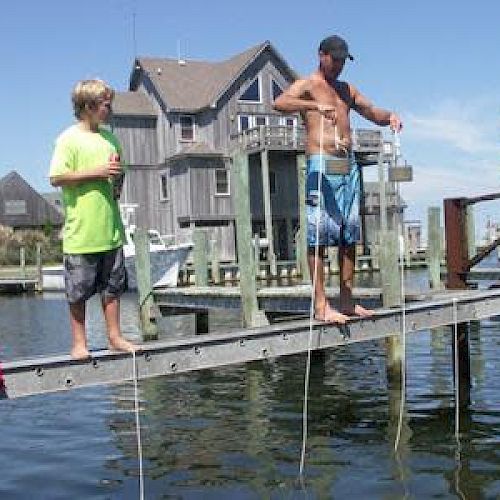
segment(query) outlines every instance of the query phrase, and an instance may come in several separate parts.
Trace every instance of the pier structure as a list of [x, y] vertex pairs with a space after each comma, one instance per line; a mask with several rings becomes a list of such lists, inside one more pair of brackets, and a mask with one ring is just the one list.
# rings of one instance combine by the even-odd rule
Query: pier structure
[[[274, 358], [307, 352], [309, 340], [309, 320], [295, 320], [262, 327], [226, 333], [215, 333], [193, 336], [181, 341], [147, 342], [136, 356], [138, 379], [181, 373]], [[79, 361], [71, 359], [68, 355], [45, 357], [3, 363], [1, 367], [0, 383], [4, 398], [13, 398], [79, 388], [94, 385], [119, 383], [133, 378], [132, 355], [125, 353], [103, 351], [92, 352], [90, 360]], [[500, 309], [500, 290], [474, 291], [457, 290], [437, 293], [434, 299], [407, 305], [405, 313], [407, 334], [413, 334], [444, 325], [452, 325], [455, 318], [460, 323], [486, 318], [496, 315]], [[378, 310], [373, 317], [366, 319], [353, 319], [341, 327], [318, 322], [313, 323], [312, 351], [320, 351], [357, 342], [367, 342], [399, 335], [402, 327], [402, 312], [400, 308]]]

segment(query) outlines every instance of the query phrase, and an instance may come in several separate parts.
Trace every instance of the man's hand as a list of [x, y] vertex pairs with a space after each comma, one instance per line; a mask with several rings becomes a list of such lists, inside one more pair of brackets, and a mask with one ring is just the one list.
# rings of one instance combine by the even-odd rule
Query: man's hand
[[331, 104], [324, 104], [318, 103], [317, 105], [318, 111], [324, 118], [331, 121], [335, 123], [337, 119], [336, 112], [336, 107]]
[[398, 115], [394, 113], [391, 113], [389, 119], [389, 125], [392, 131], [397, 132], [401, 131], [401, 130], [403, 126], [402, 122]]

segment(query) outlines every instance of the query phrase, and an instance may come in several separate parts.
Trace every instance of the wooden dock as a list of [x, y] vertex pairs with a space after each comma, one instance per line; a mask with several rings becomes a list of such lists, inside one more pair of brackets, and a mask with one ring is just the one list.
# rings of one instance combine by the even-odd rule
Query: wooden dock
[[[242, 305], [241, 291], [240, 287], [216, 286], [193, 286], [191, 287], [167, 288], [154, 289], [153, 295], [155, 303], [164, 315], [188, 313], [218, 309], [241, 309]], [[292, 286], [264, 287], [257, 290], [257, 301], [259, 310], [268, 313], [286, 313], [309, 314], [311, 295], [311, 284]], [[382, 290], [378, 288], [353, 288], [353, 297], [364, 305], [371, 307], [380, 307], [382, 303]], [[406, 301], [420, 301], [428, 298], [429, 294], [411, 292], [406, 294]], [[338, 299], [339, 287], [326, 287], [326, 293], [328, 298], [334, 301]]]
[[[306, 352], [309, 344], [309, 320], [283, 322], [260, 328], [248, 329], [222, 334], [215, 333], [191, 337], [181, 341], [163, 341], [144, 344], [141, 352], [137, 354], [137, 372], [140, 379], [231, 365]], [[66, 390], [93, 385], [118, 383], [132, 379], [133, 368], [131, 355], [106, 351], [92, 352], [92, 359], [85, 361], [75, 361], [66, 355], [31, 359], [4, 363], [0, 371], [0, 391], [3, 385], [3, 398], [12, 398]], [[410, 334], [453, 323], [454, 318], [460, 323], [495, 316], [500, 312], [500, 290], [482, 291], [445, 291], [434, 299], [407, 305], [406, 312], [406, 332]], [[312, 350], [321, 350], [349, 344], [399, 336], [402, 328], [402, 312], [400, 308], [379, 310], [370, 319], [353, 319], [342, 327], [315, 322], [313, 326]]]

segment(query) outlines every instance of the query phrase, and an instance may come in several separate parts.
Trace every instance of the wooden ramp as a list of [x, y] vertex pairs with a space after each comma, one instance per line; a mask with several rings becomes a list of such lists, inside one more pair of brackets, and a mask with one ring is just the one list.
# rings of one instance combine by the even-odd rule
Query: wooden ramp
[[[209, 334], [191, 337], [181, 341], [164, 341], [145, 344], [137, 357], [137, 372], [140, 379], [187, 372], [307, 352], [309, 340], [309, 320], [301, 320], [274, 324], [266, 327], [221, 334]], [[101, 351], [92, 353], [92, 359], [85, 361], [74, 361], [68, 356], [45, 357], [4, 363], [0, 387], [3, 383], [3, 397], [15, 398], [94, 385], [118, 383], [133, 379], [132, 355]], [[453, 323], [455, 306], [458, 323], [494, 316], [500, 313], [500, 290], [486, 291], [443, 292], [437, 299], [408, 305], [406, 309], [406, 329], [409, 334]], [[402, 326], [402, 311], [398, 309], [377, 311], [370, 319], [354, 319], [343, 327], [314, 322], [312, 344], [312, 350], [326, 349], [357, 342], [371, 341], [400, 334]]]
[[[155, 304], [159, 307], [163, 314], [187, 313], [199, 310], [228, 309], [241, 309], [241, 293], [239, 287], [217, 286], [193, 286], [191, 287], [167, 288], [155, 289], [153, 293]], [[257, 291], [257, 299], [259, 310], [272, 313], [296, 313], [309, 314], [311, 295], [311, 284], [290, 286], [264, 287]], [[378, 308], [382, 302], [382, 292], [380, 288], [354, 288], [353, 297], [365, 305]], [[406, 293], [406, 301], [424, 300], [429, 297], [427, 293]], [[326, 292], [329, 299], [337, 300], [339, 289], [327, 287]]]

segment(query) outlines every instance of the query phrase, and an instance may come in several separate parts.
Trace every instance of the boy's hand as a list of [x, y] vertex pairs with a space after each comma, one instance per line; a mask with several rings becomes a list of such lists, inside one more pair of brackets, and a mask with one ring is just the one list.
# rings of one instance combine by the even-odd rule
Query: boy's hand
[[117, 153], [112, 153], [109, 158], [109, 160], [107, 164], [101, 167], [98, 167], [99, 172], [102, 177], [106, 179], [112, 179], [122, 173], [122, 169], [120, 161], [120, 157]]

